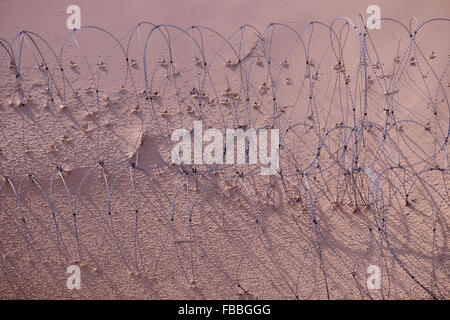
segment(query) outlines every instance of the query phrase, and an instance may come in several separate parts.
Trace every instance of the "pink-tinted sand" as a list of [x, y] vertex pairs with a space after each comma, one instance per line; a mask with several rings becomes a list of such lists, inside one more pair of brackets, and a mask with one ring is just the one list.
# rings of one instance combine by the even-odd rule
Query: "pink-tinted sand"
[[[255, 299], [411, 299], [448, 298], [450, 286], [448, 241], [449, 207], [448, 135], [449, 121], [449, 21], [429, 22], [415, 36], [416, 47], [410, 47], [410, 18], [416, 16], [419, 24], [431, 18], [448, 18], [449, 1], [220, 1], [42, 1], [0, 1], [0, 38], [11, 42], [21, 30], [28, 31], [11, 43], [17, 65], [11, 67], [7, 51], [0, 47], [0, 170], [0, 182], [0, 299], [105, 299]], [[282, 175], [260, 177], [258, 167], [238, 166], [212, 172], [208, 166], [188, 167], [190, 174], [183, 174], [178, 166], [168, 166], [171, 147], [169, 133], [178, 128], [192, 129], [193, 121], [201, 119], [206, 127], [224, 129], [242, 126], [286, 129], [292, 125], [281, 150]], [[367, 17], [366, 8], [373, 3], [381, 7], [381, 17], [393, 18], [402, 23], [382, 21], [381, 30], [370, 30], [368, 74], [374, 78], [364, 103], [364, 74], [361, 70], [358, 13]], [[73, 3], [81, 7], [81, 26], [99, 26], [121, 41], [123, 51], [107, 33], [87, 27], [76, 32], [77, 42], [68, 37], [66, 8]], [[358, 29], [343, 27], [339, 43], [320, 22], [328, 24], [340, 16], [355, 21]], [[167, 25], [150, 35], [146, 53], [147, 83], [155, 98], [146, 100], [143, 52], [151, 27], [147, 23], [127, 35], [139, 22]], [[68, 290], [66, 267], [73, 264], [81, 265], [81, 290]], [[382, 275], [382, 289], [367, 290], [367, 266], [378, 265]], [[340, 44], [346, 71], [332, 70]], [[192, 97], [192, 88], [201, 89], [208, 98]], [[296, 41], [297, 36], [312, 20], [317, 23]], [[228, 88], [237, 96], [225, 104]], [[44, 58], [48, 73], [35, 66]], [[15, 74], [20, 63], [21, 83], [17, 86]], [[335, 20], [333, 30], [339, 30], [345, 20]], [[164, 66], [162, 59], [169, 63], [171, 53], [176, 66]], [[229, 69], [226, 59], [242, 63]], [[124, 56], [137, 61], [128, 67]], [[107, 60], [105, 69], [95, 66]], [[185, 31], [191, 26], [207, 27]], [[282, 66], [286, 56], [290, 66]], [[355, 143], [356, 127], [360, 143]], [[60, 49], [68, 38], [61, 56]], [[260, 88], [266, 82], [267, 92]]]

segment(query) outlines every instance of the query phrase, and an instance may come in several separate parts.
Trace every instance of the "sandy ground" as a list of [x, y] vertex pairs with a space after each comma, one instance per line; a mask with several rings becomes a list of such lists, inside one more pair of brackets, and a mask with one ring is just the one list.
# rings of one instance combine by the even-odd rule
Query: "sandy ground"
[[[0, 6], [0, 162], [0, 186], [0, 299], [180, 299], [417, 299], [448, 298], [450, 288], [448, 238], [449, 200], [448, 142], [450, 122], [449, 91], [449, 1], [280, 1], [79, 1], [82, 29], [72, 34], [66, 27], [66, 8], [72, 1], [1, 1]], [[268, 128], [280, 130], [280, 172], [271, 176], [260, 176], [261, 165], [171, 165], [171, 133], [178, 128], [192, 129], [196, 119], [206, 128]], [[357, 18], [371, 3], [380, 6], [382, 21], [380, 30], [365, 30]], [[67, 266], [75, 264], [81, 266], [81, 290], [67, 290]], [[381, 289], [368, 289], [366, 282], [371, 264], [380, 267]]]

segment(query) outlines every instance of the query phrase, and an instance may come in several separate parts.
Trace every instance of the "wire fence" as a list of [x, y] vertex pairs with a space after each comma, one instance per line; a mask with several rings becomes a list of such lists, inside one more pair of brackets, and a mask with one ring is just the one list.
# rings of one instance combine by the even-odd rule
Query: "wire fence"
[[[314, 20], [298, 31], [285, 24], [270, 23], [262, 32], [246, 24], [227, 37], [205, 26], [180, 27], [141, 22], [119, 38], [99, 27], [85, 26], [70, 33], [60, 48], [53, 48], [42, 36], [30, 31], [22, 31], [10, 41], [0, 38], [0, 129], [0, 225], [0, 247], [2, 254], [1, 296], [33, 297], [36, 287], [46, 283], [45, 296], [66, 294], [64, 283], [55, 280], [57, 269], [78, 263], [86, 276], [84, 297], [217, 298], [290, 298], [294, 299], [353, 298], [449, 298], [448, 243], [449, 194], [448, 143], [450, 129], [449, 78], [450, 50], [445, 37], [450, 19], [431, 19], [420, 24], [413, 18], [408, 26], [394, 19], [382, 19], [383, 30], [368, 30], [363, 22], [338, 17], [330, 25]], [[174, 143], [170, 134], [179, 127], [192, 131], [195, 121], [201, 121], [205, 129], [279, 129], [280, 166], [275, 175], [260, 176], [261, 164], [173, 164], [170, 159]], [[366, 283], [368, 265], [378, 265], [382, 272], [382, 289], [368, 290]]]

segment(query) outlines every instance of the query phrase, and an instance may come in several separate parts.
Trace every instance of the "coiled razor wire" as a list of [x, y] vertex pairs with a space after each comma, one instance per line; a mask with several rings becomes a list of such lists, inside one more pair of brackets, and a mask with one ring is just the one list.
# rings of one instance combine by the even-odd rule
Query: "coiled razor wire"
[[[448, 31], [448, 18], [430, 19], [420, 24], [414, 17], [408, 26], [392, 18], [382, 18], [383, 30], [367, 30], [362, 17], [356, 23], [342, 16], [327, 24], [313, 20], [300, 32], [282, 23], [271, 23], [262, 32], [246, 24], [227, 37], [207, 27], [193, 26], [188, 28], [140, 22], [120, 38], [100, 27], [88, 26], [73, 30], [56, 51], [42, 36], [30, 31], [21, 31], [10, 41], [0, 39], [1, 97], [0, 190], [2, 273], [0, 284], [5, 296], [33, 296], [26, 277], [7, 280], [15, 272], [29, 269], [30, 262], [57, 267], [76, 263], [94, 277], [128, 288], [133, 281], [152, 284], [141, 292], [136, 283], [128, 293], [118, 293], [115, 284], [104, 285], [104, 292], [94, 291], [98, 281], [92, 282], [92, 297], [132, 295], [151, 297], [327, 299], [346, 298], [447, 298], [449, 293], [448, 224], [449, 220], [448, 143], [450, 128], [450, 110], [448, 98], [450, 53], [446, 33], [438, 34], [435, 27]], [[280, 168], [273, 176], [260, 176], [261, 165], [217, 164], [171, 164], [172, 132], [180, 127], [193, 131], [194, 121], [202, 120], [203, 128], [233, 129], [279, 129]], [[374, 291], [366, 287], [367, 266], [376, 264], [382, 271], [382, 288]], [[49, 296], [62, 290], [55, 284]]]

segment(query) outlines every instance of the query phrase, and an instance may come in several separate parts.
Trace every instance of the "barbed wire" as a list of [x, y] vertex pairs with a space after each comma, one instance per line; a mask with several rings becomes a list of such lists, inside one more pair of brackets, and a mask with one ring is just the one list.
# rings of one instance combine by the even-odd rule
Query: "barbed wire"
[[[1, 106], [0, 174], [5, 178], [0, 184], [1, 237], [2, 265], [9, 273], [27, 268], [27, 261], [59, 265], [78, 264], [95, 277], [102, 274], [127, 288], [133, 279], [160, 283], [139, 296], [161, 297], [272, 298], [448, 298], [448, 219], [449, 215], [448, 142], [450, 127], [450, 108], [448, 98], [448, 43], [433, 32], [433, 48], [428, 48], [427, 27], [448, 28], [449, 19], [412, 20], [408, 26], [395, 19], [383, 18], [383, 30], [367, 30], [362, 17], [358, 24], [345, 17], [334, 19], [330, 25], [312, 20], [301, 32], [281, 23], [271, 23], [262, 32], [245, 24], [227, 38], [209, 27], [195, 26], [187, 28], [141, 22], [119, 38], [99, 26], [86, 26], [73, 30], [57, 51], [42, 36], [30, 31], [22, 31], [10, 41], [0, 38]], [[170, 134], [179, 127], [193, 131], [194, 122], [202, 120], [204, 128], [279, 129], [280, 167], [274, 176], [260, 176], [261, 164], [171, 164], [170, 157], [174, 145]], [[375, 263], [383, 270], [383, 288], [375, 293], [366, 289], [366, 268]], [[25, 278], [9, 285], [2, 279], [3, 291], [28, 296]], [[118, 294], [107, 289], [107, 296]]]

